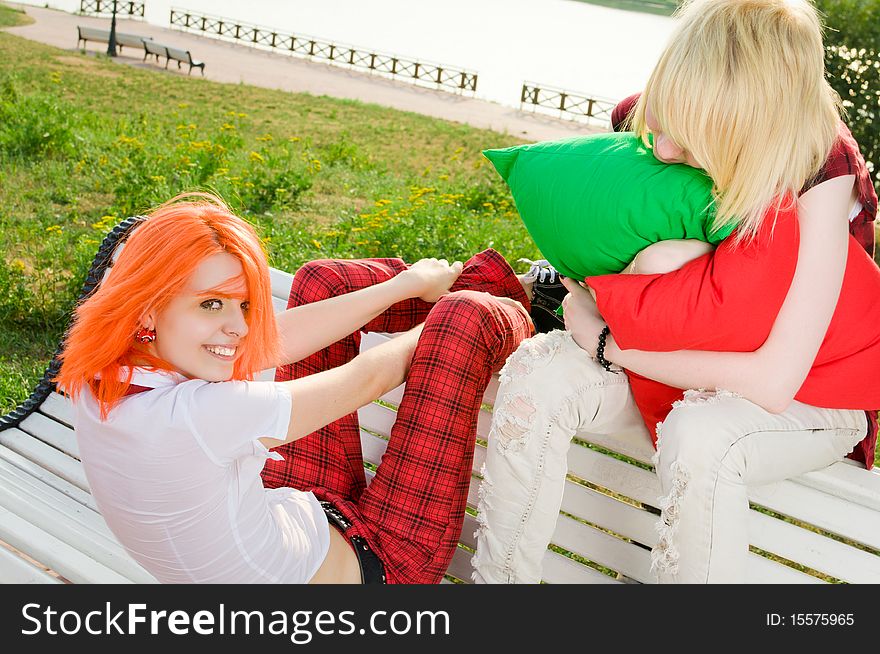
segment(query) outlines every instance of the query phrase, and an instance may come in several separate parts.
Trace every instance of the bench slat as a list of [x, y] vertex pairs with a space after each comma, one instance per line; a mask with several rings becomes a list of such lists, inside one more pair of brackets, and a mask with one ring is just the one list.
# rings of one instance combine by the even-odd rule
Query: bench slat
[[78, 460], [71, 457], [27, 433], [15, 428], [0, 432], [0, 444], [40, 466], [84, 491], [91, 492], [81, 465]]
[[27, 520], [5, 509], [0, 506], [0, 538], [15, 548], [27, 553], [30, 557], [75, 583], [132, 583], [127, 578], [97, 562], [78, 549], [39, 528]]
[[72, 457], [79, 459], [79, 451], [74, 432], [68, 427], [40, 413], [33, 413], [18, 425], [20, 429]]
[[0, 584], [61, 584], [61, 580], [29, 562], [0, 543]]
[[[579, 562], [573, 560], [563, 555], [548, 549], [543, 559], [544, 571], [544, 582], [557, 584], [596, 583], [619, 583], [615, 579]], [[459, 542], [473, 550], [475, 547], [475, 535], [478, 525], [476, 518], [470, 514], [466, 514]], [[467, 578], [462, 581], [470, 581], [470, 569]]]
[[[0, 446], [0, 461], [5, 461], [33, 477], [52, 487], [90, 509], [97, 511], [97, 507], [93, 497], [87, 492], [54, 474], [44, 467], [4, 446]], [[81, 467], [81, 463], [76, 462], [73, 464]]]
[[289, 272], [270, 267], [270, 276], [271, 292], [273, 297], [283, 299], [286, 307], [286, 303], [289, 297], [293, 279], [293, 274]]
[[808, 473], [798, 477], [798, 483], [830, 495], [835, 496], [871, 509], [880, 512], [880, 469], [866, 470], [859, 464], [851, 460], [844, 460], [822, 470]]
[[64, 396], [54, 391], [47, 397], [39, 408], [39, 412], [73, 429], [73, 423], [75, 410], [71, 401]]
[[746, 578], [746, 583], [753, 584], [820, 584], [825, 583], [820, 579], [806, 574], [767, 558], [750, 552], [747, 563]]
[[758, 512], [750, 511], [749, 531], [751, 543], [761, 549], [850, 583], [880, 583], [880, 557]]
[[880, 551], [880, 531], [877, 512], [856, 504], [804, 486], [791, 479], [777, 483], [752, 489], [749, 494], [750, 500], [771, 510], [807, 523], [845, 538], [865, 544]]
[[41, 482], [10, 466], [0, 465], [0, 506], [24, 519], [45, 532], [85, 553], [93, 560], [124, 577], [140, 583], [147, 583], [156, 581], [134, 561], [117, 542], [99, 514], [85, 507]]

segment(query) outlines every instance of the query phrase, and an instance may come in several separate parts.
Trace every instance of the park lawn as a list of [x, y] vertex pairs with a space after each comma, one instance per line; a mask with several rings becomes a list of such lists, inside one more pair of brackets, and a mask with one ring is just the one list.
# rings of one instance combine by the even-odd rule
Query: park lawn
[[538, 253], [519, 219], [506, 186], [479, 151], [518, 142], [511, 136], [358, 102], [214, 82], [118, 64], [101, 55], [73, 53], [0, 33], [0, 412], [6, 412], [27, 396], [55, 349], [99, 241], [120, 219], [143, 212], [185, 190], [213, 190], [225, 198], [238, 213], [255, 224], [265, 241], [272, 266], [291, 271], [314, 258], [398, 256], [411, 260], [430, 255], [464, 260], [473, 253], [494, 246], [513, 263], [520, 257], [537, 258]]
[[33, 19], [22, 10], [0, 3], [0, 27], [7, 27], [12, 26], [25, 25], [33, 23]]

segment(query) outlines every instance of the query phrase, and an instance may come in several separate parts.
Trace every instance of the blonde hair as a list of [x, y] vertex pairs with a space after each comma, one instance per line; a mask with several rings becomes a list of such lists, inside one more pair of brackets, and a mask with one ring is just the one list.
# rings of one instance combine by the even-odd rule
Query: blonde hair
[[840, 99], [825, 79], [822, 26], [815, 8], [805, 0], [686, 0], [677, 13], [678, 23], [636, 106], [631, 126], [649, 146], [645, 112], [648, 106], [667, 137], [691, 154], [714, 182], [715, 214], [713, 231], [734, 223], [741, 227], [736, 239], [753, 238], [769, 208], [790, 206], [806, 182], [818, 173], [838, 134]]
[[184, 287], [198, 266], [210, 256], [220, 253], [229, 253], [241, 262], [249, 299], [247, 321], [249, 330], [243, 354], [234, 364], [232, 379], [252, 379], [267, 360], [277, 360], [281, 348], [273, 308], [268, 262], [261, 240], [251, 225], [235, 215], [219, 197], [205, 193], [183, 193], [155, 209], [144, 223], [133, 232], [122, 249], [110, 275], [102, 282], [97, 291], [77, 307], [61, 354], [62, 368], [54, 381], [75, 399], [85, 386], [90, 388], [100, 404], [102, 420], [127, 392], [132, 378], [122, 374], [122, 368], [142, 365], [173, 371], [173, 365], [151, 355], [134, 337], [143, 315], [150, 309], [161, 311]]

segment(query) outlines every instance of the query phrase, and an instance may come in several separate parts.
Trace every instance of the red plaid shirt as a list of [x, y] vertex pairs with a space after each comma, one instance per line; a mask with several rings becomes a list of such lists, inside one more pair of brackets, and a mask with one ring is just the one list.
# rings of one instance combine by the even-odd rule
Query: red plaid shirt
[[[858, 198], [862, 208], [858, 214], [850, 221], [850, 233], [873, 259], [875, 249], [875, 238], [874, 223], [878, 207], [878, 198], [865, 162], [858, 145], [845, 123], [840, 121], [837, 139], [832, 148], [825, 163], [816, 176], [805, 185], [800, 194], [821, 183], [839, 176], [851, 174], [855, 176]], [[873, 465], [878, 431], [877, 411], [868, 411], [868, 435], [848, 457], [863, 463], [869, 470]], [[612, 112], [611, 123], [613, 131], [621, 131], [626, 128], [624, 121], [628, 118], [641, 93], [636, 93], [619, 102]], [[865, 298], [865, 302], [873, 302], [876, 298]]]

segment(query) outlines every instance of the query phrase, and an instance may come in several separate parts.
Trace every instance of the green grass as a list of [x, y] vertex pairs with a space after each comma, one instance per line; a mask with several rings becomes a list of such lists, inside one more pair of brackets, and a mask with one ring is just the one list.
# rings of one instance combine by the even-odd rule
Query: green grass
[[[357, 102], [219, 83], [120, 65], [102, 56], [71, 53], [0, 33], [0, 412], [7, 412], [28, 395], [59, 339], [99, 240], [119, 219], [145, 211], [186, 189], [216, 190], [264, 236], [273, 266], [292, 271], [308, 260], [325, 257], [401, 256], [411, 261], [427, 255], [461, 259], [487, 247], [495, 247], [510, 260], [538, 255], [515, 210], [506, 186], [479, 153], [487, 147], [503, 147], [517, 142], [515, 137]], [[0, 6], [1, 17], [17, 13]]]
[[23, 10], [17, 9], [4, 4], [0, 3], [0, 27], [6, 27], [30, 24], [34, 22], [32, 18], [26, 15]]

